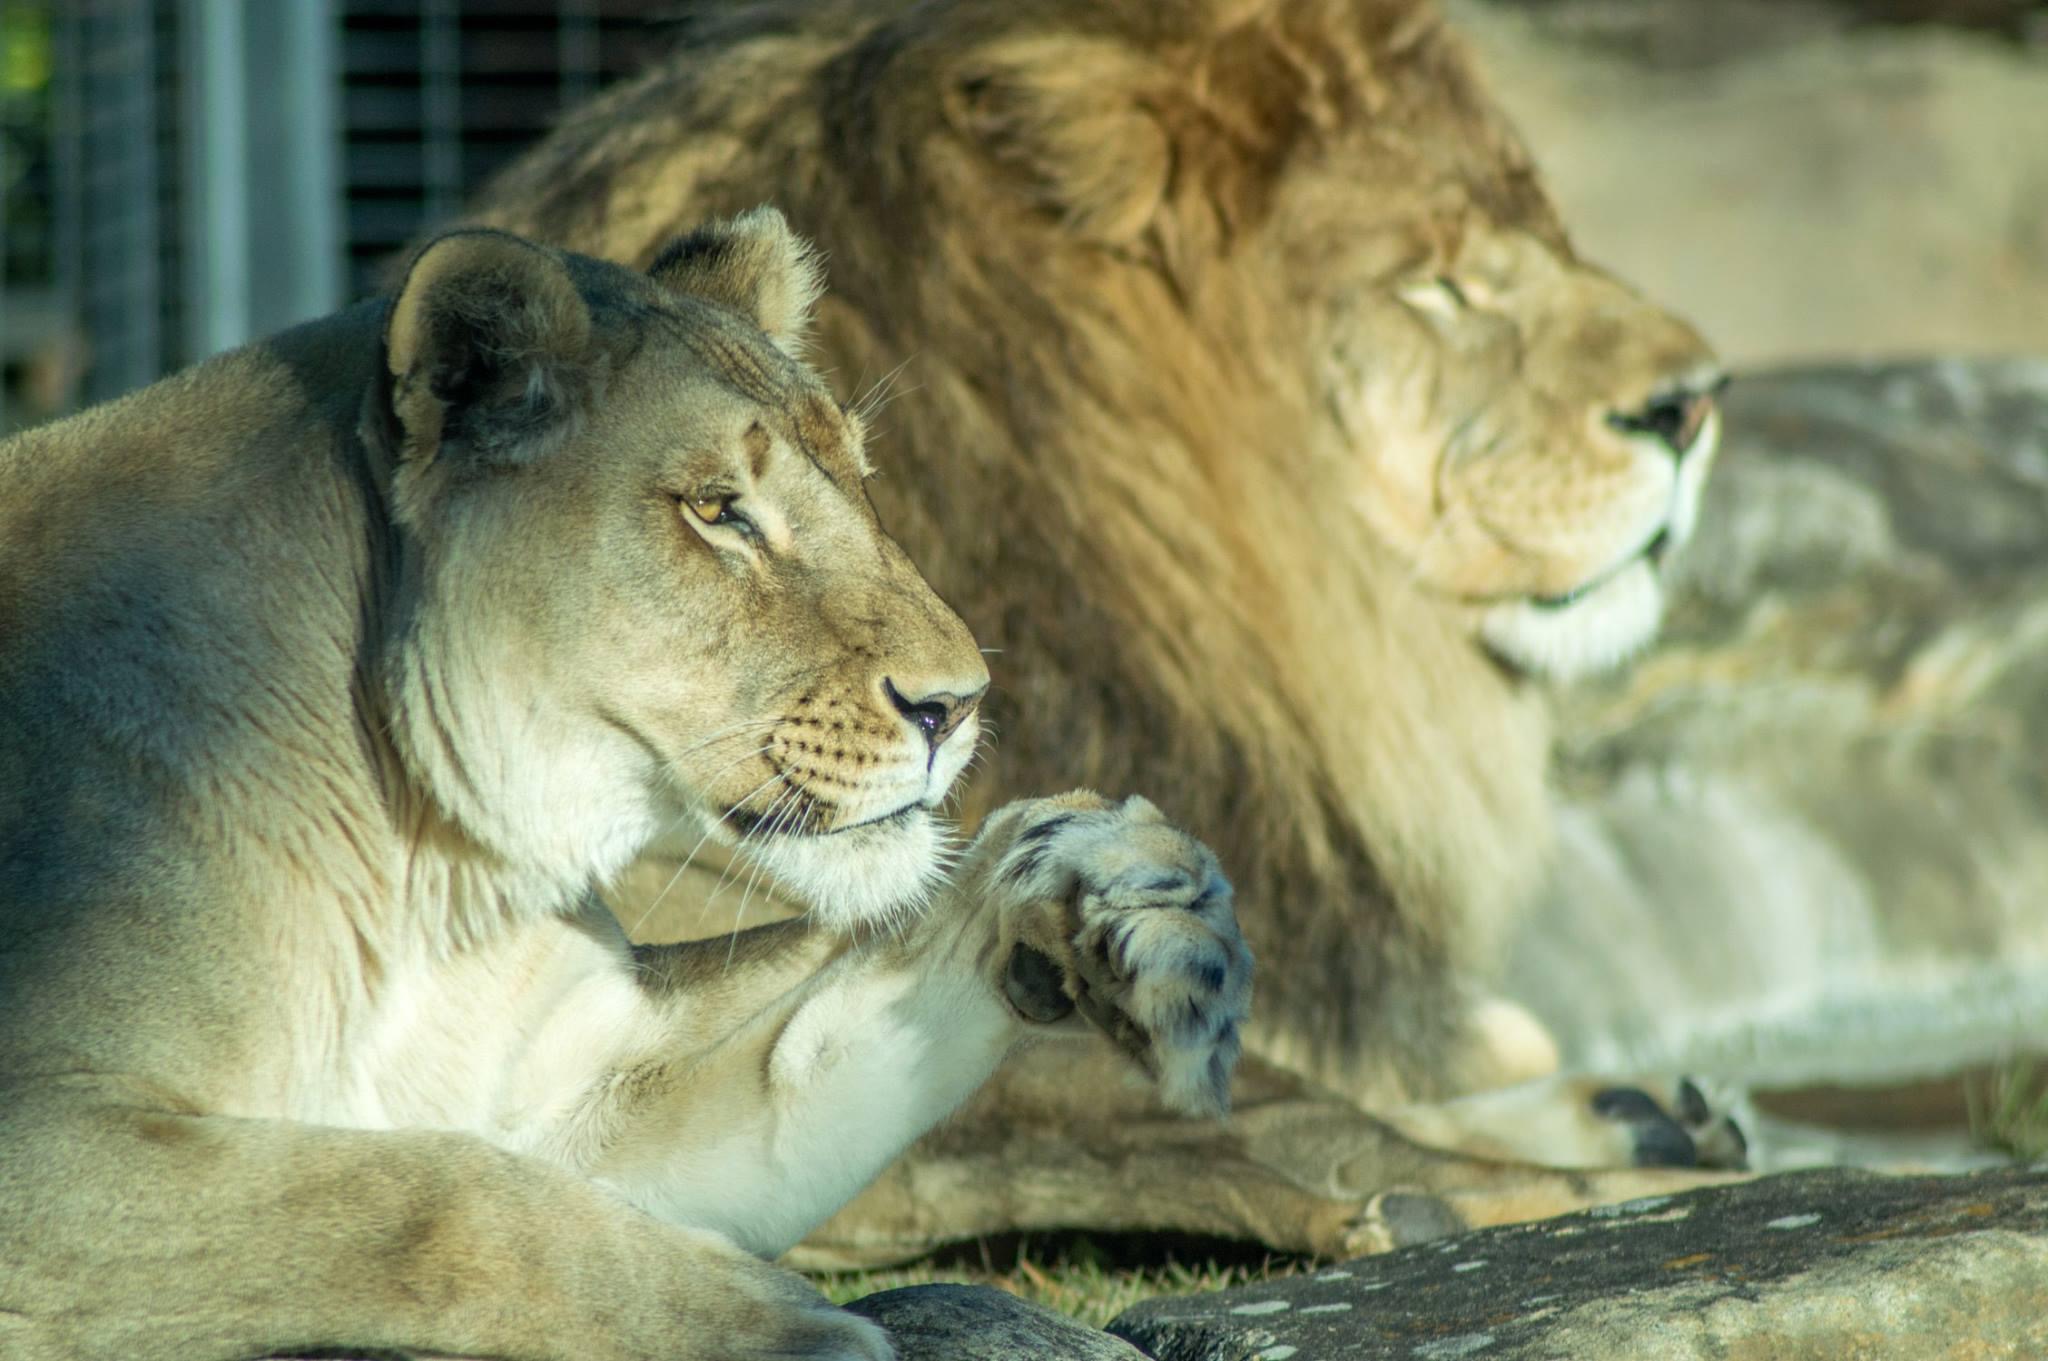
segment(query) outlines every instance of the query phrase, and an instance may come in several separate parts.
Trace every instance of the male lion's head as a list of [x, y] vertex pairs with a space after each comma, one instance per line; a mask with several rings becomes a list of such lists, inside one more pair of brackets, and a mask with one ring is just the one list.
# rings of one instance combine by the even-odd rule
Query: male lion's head
[[[1488, 99], [1432, 7], [1414, 0], [1184, 0], [1160, 6], [953, 5], [950, 27], [925, 20], [921, 30], [959, 46], [956, 58], [928, 48], [942, 107], [982, 172], [972, 191], [985, 215], [991, 181], [1043, 228], [1041, 269], [1088, 268], [1110, 290], [1115, 261], [1147, 266], [1202, 328], [1245, 347], [1247, 364], [1307, 377], [1307, 400], [1356, 458], [1350, 498], [1361, 518], [1431, 591], [1468, 607], [1481, 640], [1499, 656], [1526, 670], [1564, 676], [1614, 663], [1647, 641], [1659, 620], [1662, 565], [1690, 533], [1718, 432], [1713, 400], [1721, 371], [1695, 331], [1575, 255], [1522, 146]], [[952, 188], [935, 154], [926, 172]]]
[[386, 379], [366, 408], [365, 433], [390, 461], [389, 497], [404, 543], [402, 632], [389, 673], [401, 751], [459, 823], [511, 863], [563, 864], [552, 848], [599, 846], [611, 870], [667, 823], [694, 816], [709, 837], [739, 844], [828, 911], [874, 914], [916, 893], [938, 864], [933, 812], [972, 752], [986, 671], [971, 635], [878, 525], [866, 495], [862, 426], [790, 352], [819, 287], [811, 255], [771, 209], [700, 229], [669, 246], [645, 275], [487, 231], [454, 232], [427, 245], [413, 261], [386, 322]]
[[1719, 431], [1714, 399], [1723, 375], [1695, 331], [1574, 254], [1523, 149], [1481, 93], [1460, 52], [1429, 12], [1412, 5], [1350, 5], [1391, 29], [1371, 35], [1374, 76], [1350, 86], [1334, 75], [1319, 84], [1327, 129], [1301, 131], [1272, 183], [1256, 248], [1296, 287], [1301, 340], [1329, 415], [1358, 454], [1355, 506], [1428, 589], [1469, 605], [1484, 644], [1515, 666], [1560, 677], [1612, 665], [1648, 641], [1660, 620], [1664, 563], [1691, 533]]

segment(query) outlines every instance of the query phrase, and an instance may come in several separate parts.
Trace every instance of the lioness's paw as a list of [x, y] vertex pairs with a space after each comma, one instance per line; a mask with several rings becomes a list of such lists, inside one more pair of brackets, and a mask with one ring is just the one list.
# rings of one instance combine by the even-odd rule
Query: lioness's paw
[[1153, 1076], [1167, 1105], [1189, 1113], [1220, 1113], [1227, 1108], [1229, 1083], [1240, 1049], [1239, 1028], [1250, 1004], [1252, 961], [1233, 915], [1231, 889], [1207, 847], [1167, 823], [1153, 806], [1139, 797], [1111, 806], [1088, 795], [1025, 804], [1014, 812], [1023, 824], [992, 870], [994, 888], [1014, 898], [1004, 991], [1014, 1007], [1030, 1020], [1053, 1021], [1075, 1008]]
[[681, 1310], [691, 1335], [671, 1352], [679, 1361], [893, 1361], [897, 1353], [885, 1331], [871, 1321], [832, 1305], [800, 1276], [744, 1252], [717, 1234], [691, 1233], [699, 1245], [691, 1285], [696, 1288]]
[[897, 1354], [886, 1332], [871, 1321], [828, 1304], [821, 1304], [804, 1310], [792, 1318], [768, 1355], [777, 1358], [801, 1358], [805, 1361], [895, 1361]]

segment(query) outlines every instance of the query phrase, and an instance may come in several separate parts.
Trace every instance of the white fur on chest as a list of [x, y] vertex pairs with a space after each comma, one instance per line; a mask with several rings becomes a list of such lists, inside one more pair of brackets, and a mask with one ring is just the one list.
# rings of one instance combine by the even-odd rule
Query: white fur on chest
[[376, 989], [372, 1009], [352, 1030], [335, 1107], [321, 1113], [325, 1122], [371, 1128], [437, 1128], [471, 1132], [505, 1149], [572, 1162], [575, 1127], [591, 1093], [621, 1054], [644, 1043], [653, 1021], [621, 951], [557, 921], [523, 927], [513, 938], [442, 960], [417, 958], [396, 964]]

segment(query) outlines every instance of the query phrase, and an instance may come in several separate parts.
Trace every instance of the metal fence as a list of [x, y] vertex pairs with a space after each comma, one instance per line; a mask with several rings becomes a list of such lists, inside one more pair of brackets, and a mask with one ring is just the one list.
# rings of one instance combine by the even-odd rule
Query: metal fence
[[658, 0], [0, 0], [0, 432], [125, 392], [182, 365], [332, 308], [374, 288], [384, 263], [427, 225], [454, 212], [471, 189], [545, 128], [558, 111], [659, 51]]

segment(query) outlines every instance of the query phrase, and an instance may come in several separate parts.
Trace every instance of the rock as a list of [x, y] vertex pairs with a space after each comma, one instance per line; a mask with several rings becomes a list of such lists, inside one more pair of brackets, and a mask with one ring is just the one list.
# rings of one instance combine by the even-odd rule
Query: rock
[[[1501, 989], [1547, 1023], [1570, 1068], [1592, 1072], [1685, 1071], [1756, 1087], [1933, 1079], [2034, 1046], [2048, 1030], [2048, 922], [2037, 887], [2048, 879], [2048, 795], [2038, 754], [2048, 747], [2048, 357], [1857, 364], [1739, 374], [1725, 399], [1725, 440], [1694, 539], [1674, 561], [1662, 638], [1632, 666], [1557, 694], [1557, 851], [1551, 883], [1516, 928]], [[1793, 1148], [1770, 1136], [1751, 1142], [1759, 1168], [1788, 1171]], [[1931, 1149], [1882, 1155], [1925, 1164]], [[1844, 1148], [1821, 1154], [1838, 1162], [1868, 1155]]]
[[1698, 325], [1725, 358], [1742, 366], [1860, 356], [2048, 351], [2048, 137], [2024, 134], [2048, 106], [2048, 52], [1962, 31], [1860, 27], [1846, 7], [1777, 0], [1551, 0], [1541, 4], [1454, 0], [1451, 13], [1478, 46], [1497, 96], [1532, 147], [1578, 250]]
[[2048, 1357], [2048, 1168], [1946, 1177], [1890, 1177], [1843, 1171], [1802, 1173], [1598, 1210], [1538, 1223], [1476, 1232], [1287, 1279], [1203, 1296], [1144, 1301], [1109, 1325], [1161, 1361], [1322, 1361], [1326, 1358], [1509, 1361], [1528, 1358], [1631, 1361], [1705, 1359]]
[[866, 1316], [887, 1329], [898, 1350], [899, 1361], [1144, 1361], [1143, 1354], [1127, 1343], [1046, 1308], [991, 1287], [933, 1284], [889, 1290], [865, 1297], [845, 1306], [852, 1312]]

